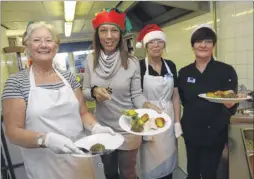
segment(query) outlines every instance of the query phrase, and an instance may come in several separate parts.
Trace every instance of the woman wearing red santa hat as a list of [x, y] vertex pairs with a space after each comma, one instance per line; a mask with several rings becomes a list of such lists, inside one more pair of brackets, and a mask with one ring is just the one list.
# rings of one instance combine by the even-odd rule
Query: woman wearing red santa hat
[[140, 179], [172, 179], [172, 173], [177, 164], [177, 151], [176, 140], [182, 133], [180, 122], [180, 99], [177, 84], [177, 72], [175, 64], [172, 61], [163, 59], [162, 56], [163, 51], [166, 45], [166, 37], [163, 31], [155, 24], [149, 24], [142, 29], [137, 40], [138, 42], [136, 46], [141, 47], [142, 45], [141, 40], [147, 51], [147, 57], [140, 61], [141, 74], [143, 93], [149, 101], [158, 106], [171, 117], [172, 125], [170, 129], [163, 133], [152, 137], [143, 137], [143, 142], [139, 150]]
[[197, 96], [202, 93], [213, 92], [220, 90], [233, 90], [237, 93], [237, 75], [233, 67], [229, 65], [214, 59], [213, 52], [217, 39], [215, 31], [208, 24], [202, 24], [195, 29], [191, 37], [191, 44], [195, 57], [195, 61], [187, 66], [180, 69], [178, 79], [178, 87], [183, 107], [183, 115], [181, 121], [187, 154], [187, 167], [188, 179], [217, 179], [217, 169], [226, 141], [227, 143], [228, 127], [228, 123], [231, 117], [236, 111], [237, 105], [233, 103], [219, 104], [221, 103], [213, 103]]
[[119, 179], [119, 174], [121, 179], [136, 179], [136, 155], [141, 142], [141, 137], [127, 133], [120, 127], [118, 122], [123, 109], [144, 108], [151, 108], [159, 111], [160, 109], [149, 102], [148, 102], [142, 93], [140, 75], [139, 63], [137, 59], [126, 52], [123, 45], [123, 34], [127, 31], [131, 30], [131, 25], [125, 13], [120, 12], [116, 9], [105, 9], [97, 14], [92, 22], [95, 30], [95, 34], [93, 43], [94, 53], [90, 56], [87, 57], [85, 68], [83, 94], [87, 100], [96, 100], [96, 105], [95, 116], [100, 123], [106, 126], [110, 126], [115, 131], [122, 134], [125, 140], [122, 146], [111, 154], [102, 156], [102, 161], [104, 165], [105, 174], [107, 179]]

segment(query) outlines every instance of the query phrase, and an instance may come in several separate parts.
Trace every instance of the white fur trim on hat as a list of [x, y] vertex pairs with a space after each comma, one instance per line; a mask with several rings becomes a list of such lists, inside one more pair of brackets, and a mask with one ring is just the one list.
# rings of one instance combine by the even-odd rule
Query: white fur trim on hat
[[141, 48], [142, 47], [142, 43], [141, 42], [137, 42], [136, 44], [136, 48]]
[[166, 41], [166, 37], [163, 31], [153, 31], [148, 33], [144, 36], [143, 41], [144, 46], [150, 41], [154, 39], [159, 39], [164, 41], [165, 43]]
[[214, 32], [216, 33], [212, 26], [208, 24], [202, 24], [198, 26], [193, 30], [193, 31], [191, 35], [192, 35], [199, 29], [205, 27], [210, 29]]

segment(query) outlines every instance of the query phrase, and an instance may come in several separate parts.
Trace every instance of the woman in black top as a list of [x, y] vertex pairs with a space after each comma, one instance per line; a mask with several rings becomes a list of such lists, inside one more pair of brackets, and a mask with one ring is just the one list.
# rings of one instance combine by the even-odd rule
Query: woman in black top
[[171, 61], [162, 59], [162, 53], [165, 47], [166, 39], [165, 35], [156, 24], [149, 24], [140, 33], [138, 40], [143, 40], [143, 43], [147, 51], [147, 57], [140, 61], [140, 65], [142, 84], [143, 93], [149, 101], [158, 106], [171, 117], [172, 126], [165, 132], [155, 136], [149, 137], [143, 137], [143, 142], [140, 148], [140, 179], [172, 179], [172, 173], [177, 164], [177, 155], [176, 138], [182, 134], [181, 126], [179, 121], [180, 117], [180, 99], [177, 87], [177, 80], [176, 65]]
[[236, 111], [237, 105], [233, 104], [225, 104], [213, 103], [198, 97], [198, 94], [217, 91], [218, 90], [232, 90], [237, 91], [237, 75], [233, 67], [227, 64], [214, 60], [213, 55], [213, 50], [217, 39], [216, 34], [210, 26], [206, 25], [202, 25], [193, 32], [191, 39], [191, 44], [196, 58], [195, 62], [181, 69], [178, 78], [179, 80], [178, 85], [180, 95], [183, 107], [184, 107], [183, 114], [181, 121], [187, 152], [187, 167], [188, 179], [212, 179], [216, 179], [216, 173], [222, 152], [227, 139], [227, 130], [229, 119]]

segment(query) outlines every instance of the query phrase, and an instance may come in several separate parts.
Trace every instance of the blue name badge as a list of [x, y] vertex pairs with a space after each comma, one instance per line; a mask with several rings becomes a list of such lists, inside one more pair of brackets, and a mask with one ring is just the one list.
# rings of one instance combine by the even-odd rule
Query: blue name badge
[[187, 80], [188, 83], [195, 83], [196, 81], [196, 79], [192, 77], [188, 77]]
[[164, 75], [164, 79], [166, 79], [166, 80], [170, 78], [171, 77], [172, 77], [174, 76], [168, 73]]

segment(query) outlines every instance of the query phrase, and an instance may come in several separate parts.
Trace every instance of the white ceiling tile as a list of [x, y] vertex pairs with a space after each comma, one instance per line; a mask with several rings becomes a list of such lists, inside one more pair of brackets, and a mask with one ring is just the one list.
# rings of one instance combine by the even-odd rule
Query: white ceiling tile
[[77, 2], [75, 16], [88, 16], [90, 12], [93, 7], [94, 2], [90, 1], [84, 1], [86, 2], [82, 1], [83, 2], [79, 1], [81, 2]]
[[50, 22], [55, 28], [59, 34], [64, 33], [64, 21], [60, 20], [55, 20]]
[[84, 20], [74, 20], [73, 29], [72, 27], [72, 32], [77, 33], [81, 32], [81, 31], [85, 25], [86, 21]]
[[49, 16], [60, 16], [64, 17], [64, 5], [63, 1], [43, 1], [43, 3], [42, 1], [43, 5]]

